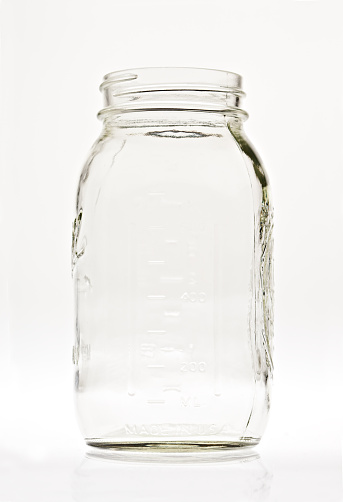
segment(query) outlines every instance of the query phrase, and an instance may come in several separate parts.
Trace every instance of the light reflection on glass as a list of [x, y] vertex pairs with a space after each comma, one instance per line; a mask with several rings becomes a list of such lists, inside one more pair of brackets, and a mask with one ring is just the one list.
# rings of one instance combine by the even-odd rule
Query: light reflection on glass
[[252, 450], [210, 451], [194, 452], [175, 452], [115, 451], [90, 448], [81, 463], [74, 472], [72, 480], [72, 492], [75, 502], [122, 502], [145, 501], [174, 502], [178, 501], [215, 502], [260, 502], [268, 501], [271, 485], [272, 475], [263, 464], [258, 454]]

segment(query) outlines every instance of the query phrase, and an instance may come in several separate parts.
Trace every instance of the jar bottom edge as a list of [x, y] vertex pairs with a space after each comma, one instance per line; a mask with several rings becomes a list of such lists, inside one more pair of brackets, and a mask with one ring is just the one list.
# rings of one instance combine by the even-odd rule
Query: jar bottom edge
[[127, 450], [162, 451], [166, 452], [171, 451], [181, 452], [186, 451], [227, 450], [241, 448], [250, 448], [255, 446], [259, 443], [259, 439], [246, 437], [242, 437], [235, 441], [153, 441], [146, 442], [142, 441], [130, 442], [117, 441], [112, 439], [102, 439], [98, 438], [86, 439], [86, 444], [91, 447], [110, 450]]

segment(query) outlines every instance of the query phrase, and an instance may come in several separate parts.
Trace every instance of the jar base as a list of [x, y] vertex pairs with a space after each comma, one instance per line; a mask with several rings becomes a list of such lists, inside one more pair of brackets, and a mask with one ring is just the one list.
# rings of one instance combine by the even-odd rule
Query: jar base
[[118, 441], [111, 439], [104, 439], [98, 438], [86, 439], [86, 444], [89, 446], [99, 448], [115, 450], [130, 450], [173, 451], [177, 452], [188, 451], [215, 450], [246, 448], [250, 448], [256, 446], [260, 440], [255, 438], [243, 437], [236, 441], [172, 441], [126, 442]]

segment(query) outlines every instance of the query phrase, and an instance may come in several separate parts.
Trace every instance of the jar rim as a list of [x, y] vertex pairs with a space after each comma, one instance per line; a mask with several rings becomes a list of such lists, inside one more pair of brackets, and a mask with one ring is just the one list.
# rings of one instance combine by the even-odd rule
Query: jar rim
[[116, 85], [121, 88], [124, 86], [137, 90], [161, 90], [186, 89], [216, 91], [224, 91], [233, 90], [236, 92], [244, 94], [242, 90], [242, 76], [237, 73], [223, 70], [193, 67], [143, 67], [139, 68], [133, 68], [111, 72], [105, 75], [100, 86], [100, 91], [110, 86], [114, 89]]
[[245, 95], [242, 89], [242, 78], [239, 74], [222, 70], [186, 67], [144, 67], [117, 71], [106, 74], [100, 88], [104, 97], [104, 107], [98, 114], [99, 119], [105, 118], [110, 114], [118, 114], [136, 111], [201, 111], [230, 114], [246, 119], [248, 114], [240, 108], [241, 100]]

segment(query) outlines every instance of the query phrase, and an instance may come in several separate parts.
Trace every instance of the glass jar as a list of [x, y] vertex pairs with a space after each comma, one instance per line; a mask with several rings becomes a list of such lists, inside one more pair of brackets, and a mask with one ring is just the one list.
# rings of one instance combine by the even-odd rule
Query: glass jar
[[109, 447], [167, 447], [174, 448], [251, 446], [258, 443], [265, 428], [269, 406], [272, 371], [273, 303], [273, 216], [268, 179], [257, 154], [243, 132], [243, 122], [248, 116], [241, 108], [241, 76], [223, 71], [189, 68], [145, 68], [109, 73], [101, 86], [106, 106], [98, 113], [104, 125], [100, 136], [93, 146], [80, 178], [73, 231], [72, 262], [76, 304], [76, 335], [73, 354], [77, 411], [81, 429], [88, 445]]

